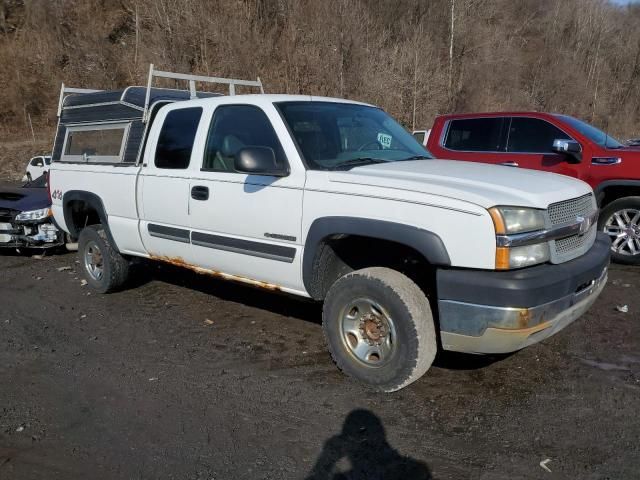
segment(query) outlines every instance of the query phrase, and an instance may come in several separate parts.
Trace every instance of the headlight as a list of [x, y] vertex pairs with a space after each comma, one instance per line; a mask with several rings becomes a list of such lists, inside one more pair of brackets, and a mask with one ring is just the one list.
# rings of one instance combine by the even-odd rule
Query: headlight
[[43, 209], [21, 212], [16, 217], [16, 221], [35, 221], [44, 219], [51, 216], [51, 211], [48, 207]]
[[492, 207], [489, 211], [494, 223], [496, 230], [496, 234], [500, 235], [522, 233], [545, 229], [545, 219], [544, 210], [516, 207]]
[[500, 270], [506, 270], [518, 268], [544, 263], [550, 260], [550, 251], [548, 242], [544, 241], [529, 245], [513, 246], [511, 241], [525, 234], [545, 230], [545, 210], [520, 207], [494, 207], [488, 210], [494, 223], [497, 239], [495, 269]]
[[505, 270], [519, 268], [544, 263], [550, 260], [550, 255], [549, 244], [547, 242], [538, 244], [516, 247], [497, 247], [496, 254], [496, 269], [501, 270]]

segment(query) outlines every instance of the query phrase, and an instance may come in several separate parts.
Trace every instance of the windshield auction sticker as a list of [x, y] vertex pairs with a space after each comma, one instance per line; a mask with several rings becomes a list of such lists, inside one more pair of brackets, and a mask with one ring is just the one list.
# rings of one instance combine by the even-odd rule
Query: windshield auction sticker
[[391, 148], [392, 136], [384, 133], [378, 133], [377, 138], [377, 140], [383, 148], [387, 149]]

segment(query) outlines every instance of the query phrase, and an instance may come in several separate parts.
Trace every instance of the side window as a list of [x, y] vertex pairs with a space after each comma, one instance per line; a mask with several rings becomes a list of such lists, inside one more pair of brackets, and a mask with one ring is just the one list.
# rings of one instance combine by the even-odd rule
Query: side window
[[552, 153], [552, 147], [554, 139], [570, 139], [570, 137], [561, 130], [548, 122], [540, 119], [519, 117], [513, 117], [511, 123], [508, 136], [507, 151], [517, 153]]
[[420, 131], [412, 133], [414, 137], [421, 145], [424, 144], [425, 138], [425, 132]]
[[274, 151], [277, 165], [282, 165], [286, 163], [285, 154], [277, 136], [266, 114], [258, 107], [247, 105], [225, 105], [216, 108], [209, 130], [202, 167], [203, 170], [235, 172], [234, 163], [236, 154], [244, 147], [254, 146], [269, 147]]
[[122, 161], [125, 139], [127, 128], [127, 124], [106, 124], [102, 125], [76, 126], [68, 126], [66, 139], [61, 161], [81, 162], [85, 161], [92, 162], [101, 162], [117, 163]]
[[41, 157], [37, 157], [33, 159], [31, 163], [33, 167], [34, 166], [43, 166], [42, 159]]
[[463, 151], [493, 152], [504, 151], [504, 147], [502, 144], [502, 135], [505, 119], [503, 118], [479, 118], [477, 119], [469, 119], [451, 120], [449, 126], [445, 140], [444, 146], [450, 150]]
[[159, 135], [155, 155], [155, 167], [165, 169], [186, 169], [189, 165], [194, 141], [199, 123], [202, 113], [202, 108], [198, 107], [187, 108], [172, 110], [166, 116]]
[[51, 163], [51, 157], [45, 157], [45, 163], [46, 165], [50, 165]]

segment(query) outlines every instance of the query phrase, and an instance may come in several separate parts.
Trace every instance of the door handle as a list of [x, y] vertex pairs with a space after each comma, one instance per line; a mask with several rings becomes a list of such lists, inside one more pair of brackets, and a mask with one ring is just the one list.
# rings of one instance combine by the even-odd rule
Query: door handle
[[593, 157], [592, 160], [592, 164], [595, 165], [614, 165], [622, 163], [622, 159], [618, 157]]
[[513, 161], [510, 161], [506, 162], [500, 163], [500, 165], [512, 167], [519, 167], [519, 165], [517, 162]]
[[194, 186], [191, 190], [191, 197], [196, 200], [205, 201], [209, 199], [209, 188], [205, 186]]

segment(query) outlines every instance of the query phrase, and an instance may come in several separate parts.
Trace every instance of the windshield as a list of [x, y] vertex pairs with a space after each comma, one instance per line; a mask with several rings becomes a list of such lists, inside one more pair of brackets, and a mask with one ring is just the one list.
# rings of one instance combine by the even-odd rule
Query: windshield
[[583, 121], [567, 115], [558, 115], [556, 116], [567, 123], [573, 128], [592, 141], [602, 147], [614, 149], [621, 148], [624, 146], [621, 142], [595, 127]]
[[414, 159], [428, 159], [433, 158], [425, 148], [417, 142], [413, 136], [381, 109], [363, 105], [329, 102], [282, 102], [277, 105], [295, 140], [309, 168], [324, 170], [340, 169], [369, 164]]

